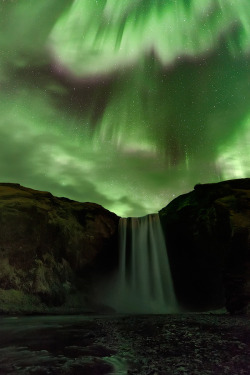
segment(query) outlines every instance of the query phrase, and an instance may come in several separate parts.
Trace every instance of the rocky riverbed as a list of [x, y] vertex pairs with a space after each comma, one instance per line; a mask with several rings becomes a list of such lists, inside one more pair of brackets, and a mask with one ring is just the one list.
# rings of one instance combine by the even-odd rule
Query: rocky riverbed
[[100, 316], [38, 316], [16, 317], [0, 317], [0, 374], [39, 375], [100, 375], [105, 374], [156, 375], [206, 375], [211, 374], [250, 375], [250, 327], [249, 320], [246, 316], [234, 317], [227, 315], [197, 314], [182, 314], [178, 315], [143, 315], [130, 316], [126, 315]]

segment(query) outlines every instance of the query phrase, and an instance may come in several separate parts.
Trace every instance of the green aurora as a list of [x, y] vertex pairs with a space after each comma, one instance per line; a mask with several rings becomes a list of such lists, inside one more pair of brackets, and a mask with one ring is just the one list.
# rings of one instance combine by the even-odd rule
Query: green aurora
[[6, 0], [0, 2], [0, 180], [6, 182], [17, 182], [23, 185], [80, 201], [90, 201], [98, 203], [121, 216], [141, 216], [159, 210], [176, 196], [191, 190], [196, 183], [216, 182], [225, 179], [250, 177], [250, 0], [244, 0]]

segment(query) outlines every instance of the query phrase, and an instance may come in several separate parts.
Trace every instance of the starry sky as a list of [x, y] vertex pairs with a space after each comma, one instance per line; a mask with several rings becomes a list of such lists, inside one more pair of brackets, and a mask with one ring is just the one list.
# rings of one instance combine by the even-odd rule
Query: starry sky
[[0, 0], [0, 182], [17, 182], [25, 186], [84, 202], [95, 202], [121, 216], [139, 216], [158, 211], [175, 197], [191, 190], [196, 183], [216, 182], [227, 179], [250, 177], [250, 0], [16, 0]]

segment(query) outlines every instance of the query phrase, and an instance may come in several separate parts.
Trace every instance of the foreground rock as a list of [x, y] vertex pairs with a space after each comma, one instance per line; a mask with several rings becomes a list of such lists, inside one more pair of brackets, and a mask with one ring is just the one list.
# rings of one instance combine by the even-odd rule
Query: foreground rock
[[214, 184], [196, 185], [194, 191], [180, 196], [174, 200], [166, 207], [159, 212], [165, 234], [176, 291], [180, 301], [185, 307], [195, 309], [218, 308], [225, 305], [230, 313], [240, 313], [249, 311], [250, 305], [250, 179], [243, 179], [239, 180], [232, 180]]
[[110, 316], [38, 317], [0, 318], [0, 373], [6, 375], [76, 375], [80, 374], [95, 375], [113, 374], [128, 375], [235, 375], [250, 375], [250, 331], [249, 322], [246, 317], [234, 317], [227, 315], [188, 315], [142, 316]]
[[97, 279], [106, 272], [110, 272], [116, 266], [117, 258], [117, 231], [119, 218], [114, 214], [94, 203], [80, 203], [64, 198], [58, 198], [49, 193], [34, 190], [23, 187], [18, 184], [2, 184], [0, 186], [0, 312], [8, 313], [23, 312], [69, 312], [92, 310], [96, 310], [94, 294], [94, 289]]

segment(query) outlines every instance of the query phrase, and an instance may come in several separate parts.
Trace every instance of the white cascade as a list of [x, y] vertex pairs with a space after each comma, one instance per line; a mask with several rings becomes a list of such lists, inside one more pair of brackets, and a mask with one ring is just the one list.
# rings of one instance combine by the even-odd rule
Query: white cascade
[[177, 306], [165, 242], [159, 216], [158, 214], [151, 214], [146, 216], [137, 218], [121, 218], [119, 224], [119, 237], [120, 241], [119, 248], [119, 268], [112, 295], [110, 303], [118, 312], [125, 313], [172, 313], [177, 312]]

